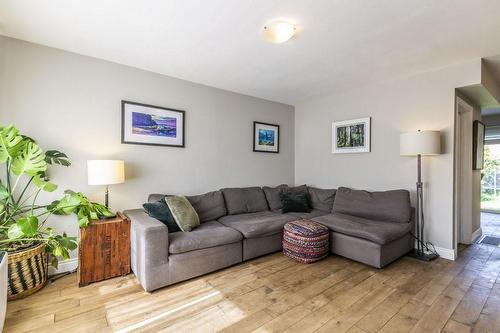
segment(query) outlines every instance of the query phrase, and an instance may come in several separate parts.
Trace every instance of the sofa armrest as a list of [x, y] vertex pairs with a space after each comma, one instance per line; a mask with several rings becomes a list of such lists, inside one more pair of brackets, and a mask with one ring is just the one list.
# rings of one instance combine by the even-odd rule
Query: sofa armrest
[[161, 222], [151, 217], [142, 209], [133, 209], [122, 212], [131, 220], [131, 267], [140, 283], [147, 292], [164, 286], [168, 284], [169, 277], [168, 266], [168, 257], [169, 239], [167, 226]]

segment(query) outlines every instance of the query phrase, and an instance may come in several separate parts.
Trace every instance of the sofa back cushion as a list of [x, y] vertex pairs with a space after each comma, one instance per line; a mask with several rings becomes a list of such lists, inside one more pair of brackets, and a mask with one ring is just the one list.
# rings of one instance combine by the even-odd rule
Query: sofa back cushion
[[[203, 222], [215, 220], [227, 214], [224, 198], [221, 191], [214, 191], [203, 194], [192, 196], [186, 196], [198, 215], [201, 223]], [[148, 203], [154, 203], [160, 200], [164, 200], [165, 196], [174, 196], [171, 194], [159, 194], [155, 193], [148, 196]]]
[[227, 214], [226, 208], [223, 195], [220, 191], [213, 191], [204, 194], [193, 196], [187, 196], [187, 198], [197, 213], [199, 217], [201, 222], [203, 222], [215, 220]]
[[245, 188], [225, 188], [221, 190], [223, 194], [226, 205], [228, 215], [258, 212], [268, 210], [268, 204], [263, 190], [259, 187], [249, 187]]
[[148, 196], [148, 202], [150, 203], [154, 203], [164, 199], [166, 195], [166, 194], [153, 193]]
[[406, 190], [396, 190], [377, 192], [371, 192], [360, 190], [355, 190], [343, 187], [340, 187], [336, 192], [332, 212], [346, 214], [366, 218], [384, 221], [399, 222], [409, 222], [411, 213], [409, 192]]
[[308, 187], [309, 198], [312, 209], [319, 210], [326, 212], [331, 212], [333, 205], [335, 197], [336, 191], [335, 189], [323, 189], [312, 187]]
[[270, 210], [277, 210], [282, 208], [282, 204], [281, 202], [280, 195], [285, 192], [288, 188], [288, 185], [284, 184], [283, 184], [276, 187], [271, 187], [265, 186], [261, 189], [263, 190], [269, 206]]

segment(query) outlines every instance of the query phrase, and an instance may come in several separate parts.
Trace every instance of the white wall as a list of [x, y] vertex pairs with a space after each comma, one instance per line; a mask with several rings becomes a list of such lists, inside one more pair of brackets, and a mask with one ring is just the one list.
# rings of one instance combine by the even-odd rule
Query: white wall
[[[0, 124], [16, 124], [23, 133], [36, 139], [44, 149], [57, 149], [67, 153], [73, 162], [71, 168], [55, 167], [50, 169], [51, 180], [60, 186], [58, 192], [41, 200], [47, 200], [59, 196], [64, 189], [72, 189], [84, 192], [92, 199], [102, 201], [104, 188], [87, 186], [86, 159], [124, 159], [126, 163], [126, 183], [110, 187], [111, 207], [116, 210], [140, 207], [150, 192], [162, 192], [186, 194], [197, 194], [229, 186], [270, 185], [294, 182], [294, 107], [204, 86], [96, 59], [0, 36]], [[121, 144], [121, 116], [120, 103], [121, 99], [186, 110], [186, 149]], [[252, 152], [253, 120], [279, 124], [281, 131], [280, 154]], [[74, 217], [51, 220], [56, 226], [73, 234], [78, 232]]]
[[[378, 190], [401, 188], [410, 190], [414, 201], [416, 174], [416, 158], [399, 156], [399, 132], [421, 130], [442, 130], [442, 156], [423, 158], [423, 177], [425, 190], [426, 225], [425, 229], [428, 240], [432, 241], [436, 246], [447, 249], [453, 249], [453, 147], [455, 88], [480, 83], [481, 64], [480, 59], [473, 61], [410, 77], [402, 78], [398, 80], [341, 92], [335, 92], [324, 98], [298, 104], [295, 109], [295, 136], [296, 140], [295, 153], [295, 182], [327, 187], [347, 186], [361, 189]], [[348, 154], [331, 154], [331, 122], [359, 118], [368, 116], [372, 117], [372, 153]]]

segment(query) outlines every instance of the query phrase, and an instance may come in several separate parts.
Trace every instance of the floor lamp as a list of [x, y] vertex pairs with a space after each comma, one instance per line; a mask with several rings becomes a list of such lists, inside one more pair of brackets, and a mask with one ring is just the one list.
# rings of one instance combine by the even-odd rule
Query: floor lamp
[[422, 156], [431, 156], [440, 154], [440, 131], [419, 131], [403, 133], [400, 136], [400, 156], [417, 156], [417, 179], [416, 188], [417, 192], [415, 217], [416, 227], [416, 231], [417, 247], [410, 255], [418, 259], [426, 261], [430, 261], [438, 257], [438, 254], [433, 250], [429, 249], [428, 242], [425, 242], [424, 237], [424, 229], [425, 223], [424, 219], [423, 192], [423, 185], [421, 175], [421, 162]]

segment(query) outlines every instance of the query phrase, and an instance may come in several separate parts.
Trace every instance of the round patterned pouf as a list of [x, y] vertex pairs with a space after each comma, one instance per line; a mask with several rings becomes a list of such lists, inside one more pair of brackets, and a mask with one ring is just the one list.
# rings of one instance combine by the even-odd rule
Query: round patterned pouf
[[329, 229], [321, 224], [308, 220], [297, 220], [285, 224], [283, 238], [283, 252], [286, 256], [303, 263], [311, 263], [324, 258], [328, 255], [329, 247]]

